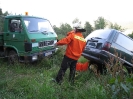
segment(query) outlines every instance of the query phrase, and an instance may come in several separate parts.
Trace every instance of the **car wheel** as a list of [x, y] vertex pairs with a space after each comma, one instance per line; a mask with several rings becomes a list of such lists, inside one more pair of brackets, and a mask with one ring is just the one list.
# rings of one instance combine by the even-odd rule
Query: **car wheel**
[[9, 64], [13, 64], [17, 62], [18, 62], [18, 56], [16, 52], [17, 51], [11, 50], [10, 50], [8, 54], [8, 60]]
[[125, 66], [125, 67], [127, 70], [129, 74], [133, 73], [133, 67], [126, 65]]
[[90, 64], [89, 66], [89, 70], [90, 70], [97, 74], [98, 70], [98, 68], [97, 64]]
[[106, 69], [104, 65], [97, 63], [91, 63], [89, 67], [89, 69], [95, 72], [96, 73], [105, 74], [106, 73]]

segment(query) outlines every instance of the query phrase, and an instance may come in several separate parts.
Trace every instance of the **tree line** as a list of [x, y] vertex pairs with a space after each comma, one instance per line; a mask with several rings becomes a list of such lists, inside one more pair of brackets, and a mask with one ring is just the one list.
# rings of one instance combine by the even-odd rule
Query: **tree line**
[[[113, 29], [115, 29], [123, 32], [127, 29], [124, 28], [120, 25], [116, 23], [113, 23], [105, 19], [105, 18], [101, 16], [97, 18], [94, 22], [94, 26], [91, 25], [90, 22], [86, 21], [83, 27], [84, 29], [85, 27], [86, 31], [87, 32], [83, 33], [84, 38], [85, 37], [93, 31], [95, 30], [108, 28]], [[71, 25], [67, 23], [63, 23], [58, 27], [55, 25], [53, 25], [53, 28], [57, 34], [58, 36], [59, 34], [59, 37], [65, 36], [67, 32], [71, 31], [73, 27], [71, 27]], [[2, 13], [2, 8], [0, 8], [0, 16], [2, 16], [11, 15], [7, 12], [9, 11], [3, 12]], [[4, 30], [3, 29], [3, 19], [4, 18], [0, 17], [0, 31]], [[77, 18], [75, 18], [72, 22], [73, 24], [77, 22], [82, 22]], [[129, 37], [133, 38], [133, 32], [131, 33], [129, 33], [128, 36], [131, 36]]]
[[[85, 22], [84, 27], [86, 30], [86, 31], [87, 32], [83, 33], [84, 37], [85, 37], [93, 31], [95, 30], [108, 28], [113, 29], [115, 29], [123, 32], [127, 29], [124, 28], [120, 25], [116, 23], [113, 23], [107, 20], [103, 17], [99, 16], [101, 17], [96, 18], [98, 19], [94, 21], [94, 26], [91, 25], [90, 22], [86, 21], [88, 22]], [[58, 28], [55, 24], [53, 27], [55, 31], [58, 35], [66, 35], [67, 32], [72, 30], [72, 27], [67, 23], [62, 23]], [[72, 23], [81, 22], [78, 18], [75, 18]], [[131, 36], [129, 37], [133, 38], [133, 32], [131, 33], [129, 33], [128, 36]]]
[[3, 13], [2, 9], [0, 7], [0, 32], [4, 31], [3, 30], [4, 25], [3, 27], [4, 16], [5, 16], [9, 15], [8, 11], [7, 11]]
[[[84, 27], [82, 27], [86, 29], [86, 31], [87, 32], [83, 33], [84, 37], [85, 37], [93, 31], [95, 30], [108, 28], [111, 29], [115, 29], [123, 32], [127, 29], [124, 28], [120, 25], [119, 25], [116, 23], [113, 24], [113, 23], [107, 20], [103, 17], [99, 16], [101, 17], [96, 18], [98, 19], [94, 21], [94, 26], [91, 25], [90, 22], [86, 21], [88, 22], [85, 22]], [[58, 28], [55, 24], [53, 27], [55, 31], [58, 35], [66, 35], [67, 32], [72, 30], [72, 27], [67, 23], [62, 23]], [[75, 18], [72, 23], [81, 22], [78, 18]], [[133, 38], [133, 32], [131, 33], [129, 33], [128, 36], [131, 36], [129, 37]]]

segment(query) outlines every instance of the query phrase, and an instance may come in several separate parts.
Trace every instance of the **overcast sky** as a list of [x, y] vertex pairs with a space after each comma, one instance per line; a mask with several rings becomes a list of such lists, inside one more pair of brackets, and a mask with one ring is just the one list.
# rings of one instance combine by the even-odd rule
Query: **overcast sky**
[[120, 23], [125, 22], [133, 22], [133, 13], [132, 15], [133, 5], [132, 0], [0, 0], [0, 8], [2, 8], [3, 12], [8, 11], [9, 13], [18, 14], [25, 14], [26, 11], [27, 13], [28, 11], [29, 15], [38, 16], [46, 18], [50, 20], [52, 25], [56, 25], [59, 26], [61, 22], [62, 23], [67, 23], [71, 24], [74, 19], [77, 18], [82, 22], [82, 24], [86, 21], [90, 22], [93, 26], [95, 20], [100, 16], [101, 16], [108, 20], [112, 22]]

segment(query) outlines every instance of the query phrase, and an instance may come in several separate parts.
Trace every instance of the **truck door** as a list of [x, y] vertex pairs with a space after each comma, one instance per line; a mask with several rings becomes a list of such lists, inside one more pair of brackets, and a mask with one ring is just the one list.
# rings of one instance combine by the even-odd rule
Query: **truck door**
[[6, 32], [4, 36], [5, 42], [6, 45], [9, 46], [15, 47], [18, 51], [22, 51], [24, 49], [23, 44], [24, 46], [24, 33], [22, 27], [22, 22], [20, 18], [11, 18], [13, 19], [9, 19], [8, 21], [8, 25], [7, 29], [8, 27], [8, 32]]

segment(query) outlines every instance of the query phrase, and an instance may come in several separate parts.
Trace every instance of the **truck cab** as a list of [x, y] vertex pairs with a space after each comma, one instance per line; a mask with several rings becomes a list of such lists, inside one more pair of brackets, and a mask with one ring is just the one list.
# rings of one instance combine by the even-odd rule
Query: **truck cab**
[[19, 61], [24, 62], [31, 62], [35, 61], [44, 57], [46, 57], [55, 53], [56, 49], [54, 46], [54, 45], [57, 41], [57, 35], [54, 31], [50, 23], [50, 21], [44, 18], [37, 17], [25, 15], [11, 15], [5, 17], [4, 20], [3, 32], [1, 33], [0, 34], [0, 53], [4, 53], [0, 55], [2, 55], [2, 57], [8, 57], [9, 61], [13, 62], [18, 59]]

